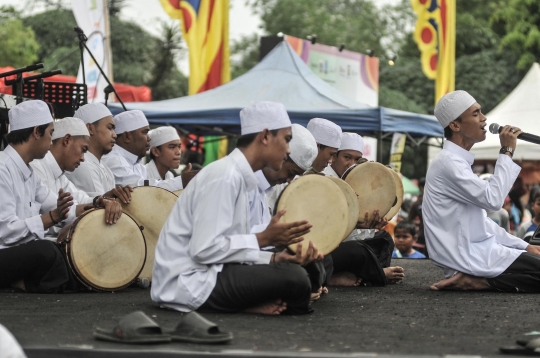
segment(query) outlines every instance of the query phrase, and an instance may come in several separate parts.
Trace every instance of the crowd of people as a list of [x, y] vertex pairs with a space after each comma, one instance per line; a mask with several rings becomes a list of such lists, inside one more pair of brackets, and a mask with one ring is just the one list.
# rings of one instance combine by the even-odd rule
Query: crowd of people
[[[7, 136], [8, 145], [0, 154], [0, 192], [4, 203], [0, 211], [0, 287], [16, 287], [27, 292], [61, 292], [82, 290], [55, 240], [61, 230], [90, 208], [104, 209], [106, 225], [115, 225], [122, 214], [122, 205], [129, 205], [134, 186], [151, 185], [171, 191], [183, 190], [167, 218], [157, 241], [150, 296], [161, 307], [187, 312], [198, 310], [271, 314], [303, 314], [313, 311], [313, 303], [326, 294], [331, 286], [383, 286], [400, 282], [405, 276], [403, 267], [391, 265], [391, 258], [421, 258], [428, 254], [434, 264], [443, 269], [445, 279], [432, 285], [432, 289], [521, 291], [540, 292], [540, 249], [510, 234], [485, 215], [503, 217], [500, 211], [507, 196], [523, 218], [527, 207], [515, 202], [523, 194], [515, 183], [521, 168], [511, 160], [520, 129], [507, 126], [500, 133], [502, 149], [493, 175], [483, 181], [470, 170], [474, 157], [469, 151], [474, 144], [485, 139], [485, 118], [478, 103], [466, 91], [455, 91], [444, 96], [436, 106], [435, 116], [444, 129], [446, 140], [442, 150], [429, 167], [425, 180], [420, 181], [421, 194], [394, 228], [393, 237], [385, 229], [389, 221], [377, 211], [367, 212], [347, 238], [336, 234], [340, 244], [324, 256], [312, 241], [306, 242], [303, 237], [312, 230], [314, 224], [305, 220], [282, 222], [287, 210], [276, 210], [280, 196], [291, 183], [305, 176], [316, 175], [340, 178], [354, 163], [362, 167], [364, 144], [361, 135], [345, 132], [333, 122], [322, 118], [313, 118], [306, 127], [291, 123], [284, 105], [271, 102], [256, 102], [240, 111], [241, 132], [235, 150], [197, 172], [189, 168], [176, 178], [168, 172], [180, 165], [180, 138], [173, 128], [163, 126], [152, 131], [143, 112], [134, 110], [113, 116], [103, 104], [87, 104], [78, 109], [72, 117], [54, 121], [47, 105], [41, 101], [22, 102], [9, 111], [10, 132]], [[509, 228], [526, 234], [534, 229], [536, 215], [531, 222]], [[532, 197], [532, 210], [540, 215], [540, 200]], [[152, 160], [144, 166], [141, 161], [148, 153]], [[297, 244], [295, 252], [286, 248]]]

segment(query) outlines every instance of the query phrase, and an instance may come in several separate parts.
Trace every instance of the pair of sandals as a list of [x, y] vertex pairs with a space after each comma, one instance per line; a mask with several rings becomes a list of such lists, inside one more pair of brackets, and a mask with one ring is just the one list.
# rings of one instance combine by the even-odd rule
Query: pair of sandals
[[540, 338], [535, 338], [528, 340], [516, 340], [517, 346], [500, 347], [500, 353], [519, 355], [523, 355], [540, 356]]
[[216, 324], [206, 319], [194, 311], [183, 315], [180, 322], [174, 330], [165, 333], [157, 323], [141, 311], [137, 311], [122, 317], [112, 331], [97, 327], [94, 330], [93, 334], [96, 339], [113, 342], [136, 344], [149, 344], [158, 343], [181, 342], [205, 344], [218, 344], [230, 342], [233, 338], [232, 332], [221, 332]]

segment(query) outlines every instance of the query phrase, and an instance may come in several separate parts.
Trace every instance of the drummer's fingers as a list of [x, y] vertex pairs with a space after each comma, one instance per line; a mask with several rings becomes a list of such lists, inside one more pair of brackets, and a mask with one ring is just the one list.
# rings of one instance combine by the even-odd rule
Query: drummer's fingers
[[187, 166], [183, 171], [183, 173], [186, 173], [192, 170], [192, 164], [190, 163], [189, 162]]
[[286, 234], [289, 239], [292, 239], [300, 237], [305, 235], [309, 233], [311, 231], [308, 229], [300, 232], [290, 233], [292, 232], [287, 232]]
[[291, 232], [291, 233], [304, 231], [309, 229], [313, 226], [306, 221], [302, 221], [304, 222], [299, 222], [289, 223], [285, 224], [285, 228]]
[[116, 209], [116, 213], [115, 217], [114, 222], [115, 223], [119, 220], [123, 212], [122, 213], [122, 208], [120, 204], [119, 203], [115, 203]]
[[302, 237], [295, 237], [297, 238], [290, 239], [286, 245], [289, 246], [287, 245], [297, 244], [295, 243], [300, 243], [305, 239]]
[[282, 216], [286, 213], [286, 209], [284, 209], [279, 211], [275, 214], [277, 215], [274, 215], [273, 220], [276, 222], [278, 222]]

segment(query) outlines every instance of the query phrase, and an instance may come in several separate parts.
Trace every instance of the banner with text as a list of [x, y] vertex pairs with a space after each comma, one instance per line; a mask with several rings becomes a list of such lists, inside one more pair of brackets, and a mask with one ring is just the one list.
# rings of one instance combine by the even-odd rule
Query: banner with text
[[390, 165], [396, 172], [400, 173], [401, 169], [402, 160], [402, 156], [404, 152], [406, 141], [406, 134], [400, 133], [394, 133], [393, 135], [391, 148], [390, 159]]

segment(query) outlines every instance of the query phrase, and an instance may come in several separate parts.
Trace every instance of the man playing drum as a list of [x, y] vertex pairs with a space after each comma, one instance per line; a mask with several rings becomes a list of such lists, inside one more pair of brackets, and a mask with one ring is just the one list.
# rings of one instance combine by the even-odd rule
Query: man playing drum
[[506, 292], [540, 292], [540, 247], [531, 245], [515, 236], [509, 234], [486, 216], [486, 210], [494, 211], [500, 209], [521, 168], [511, 160], [516, 146], [516, 141], [521, 129], [506, 125], [499, 134], [502, 148], [496, 163], [494, 173], [489, 181], [478, 178], [471, 169], [475, 157], [470, 151], [474, 144], [486, 139], [486, 118], [482, 112], [481, 107], [471, 95], [464, 91], [455, 91], [442, 96], [435, 108], [435, 116], [444, 129], [445, 141], [442, 151], [435, 157], [427, 172], [423, 203], [423, 216], [426, 241], [431, 260], [444, 270], [445, 279], [431, 286], [431, 290], [496, 290]]
[[318, 154], [313, 163], [310, 171], [317, 173], [321, 173], [335, 157], [338, 150], [341, 144], [341, 137], [342, 131], [340, 127], [334, 123], [328, 120], [320, 118], [313, 118], [308, 123], [307, 128], [312, 134], [317, 142]]
[[111, 113], [107, 107], [101, 103], [91, 103], [80, 107], [73, 116], [82, 120], [86, 125], [90, 138], [88, 145], [88, 149], [84, 154], [84, 159], [74, 171], [68, 171], [64, 174], [77, 188], [87, 193], [88, 196], [93, 197], [104, 194], [109, 197], [117, 197], [125, 203], [129, 202], [132, 189], [128, 186], [124, 187], [115, 185], [114, 175], [109, 168], [105, 166], [101, 160], [103, 156], [111, 151], [116, 141], [115, 124]]
[[301, 236], [309, 232], [310, 226], [306, 221], [284, 224], [277, 222], [283, 213], [276, 215], [266, 229], [258, 234], [250, 234], [248, 193], [256, 188], [257, 182], [254, 172], [268, 166], [278, 172], [289, 153], [289, 142], [292, 136], [290, 119], [283, 105], [270, 102], [258, 102], [242, 110], [240, 114], [242, 136], [238, 139], [237, 148], [228, 156], [210, 164], [196, 176], [178, 199], [161, 232], [156, 250], [151, 296], [153, 300], [162, 306], [185, 312], [200, 309], [229, 312], [245, 311], [266, 314], [301, 314], [310, 312], [311, 285], [307, 273], [301, 266], [322, 258], [312, 243], [303, 257], [301, 249], [297, 254], [263, 252], [259, 248], [269, 246], [283, 246], [302, 241]]
[[[106, 212], [107, 223], [112, 224], [116, 223], [122, 213], [122, 209], [120, 204], [113, 200], [107, 200], [102, 196], [90, 197], [83, 191], [78, 189], [68, 180], [64, 174], [66, 172], [72, 172], [80, 163], [84, 161], [84, 153], [88, 150], [89, 135], [88, 131], [83, 121], [77, 118], [69, 117], [54, 122], [54, 131], [52, 137], [52, 145], [49, 151], [43, 159], [35, 159], [29, 164], [35, 172], [53, 193], [57, 193], [61, 188], [65, 193], [69, 192], [73, 197], [75, 202], [82, 204], [94, 204], [95, 207], [104, 207]], [[46, 237], [55, 240], [63, 225], [56, 225], [49, 229]], [[116, 189], [113, 189], [108, 195], [116, 194]]]
[[179, 169], [181, 152], [180, 147], [180, 138], [176, 129], [169, 126], [163, 126], [150, 131], [149, 133], [150, 139], [150, 155], [151, 161], [145, 165], [147, 170], [147, 175], [148, 179], [153, 179], [162, 180], [174, 178], [174, 175], [169, 171], [172, 169]]
[[145, 155], [150, 146], [150, 139], [148, 135], [149, 130], [149, 124], [143, 112], [139, 110], [133, 110], [120, 113], [114, 117], [116, 127], [115, 132], [117, 135], [117, 142], [110, 153], [103, 158], [104, 163], [109, 167], [115, 177], [116, 185], [143, 186], [146, 180], [149, 180], [149, 185], [163, 188], [172, 191], [183, 189], [195, 174], [188, 169], [179, 177], [163, 180], [149, 179], [147, 173], [146, 167], [139, 162]]
[[50, 148], [53, 129], [53, 121], [49, 108], [45, 102], [35, 100], [23, 102], [14, 107], [8, 112], [11, 132], [7, 135], [8, 145], [0, 154], [0, 194], [3, 200], [0, 209], [0, 281], [0, 287], [14, 285], [28, 292], [41, 292], [46, 293], [61, 292], [72, 283], [71, 274], [62, 254], [55, 243], [44, 239], [46, 230], [58, 223], [75, 219], [75, 209], [73, 205], [73, 197], [68, 193], [60, 192], [60, 196], [51, 191], [47, 187], [33, 171], [29, 165], [32, 160], [44, 158]]

